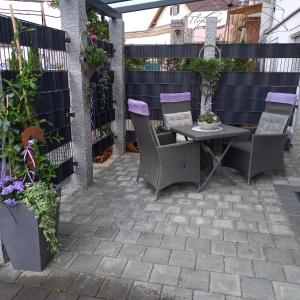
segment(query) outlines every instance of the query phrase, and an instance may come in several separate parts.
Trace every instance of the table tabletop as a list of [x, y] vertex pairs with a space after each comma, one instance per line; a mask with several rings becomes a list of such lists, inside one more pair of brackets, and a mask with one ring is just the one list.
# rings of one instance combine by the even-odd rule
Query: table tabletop
[[171, 131], [182, 135], [190, 138], [196, 141], [200, 141], [217, 139], [224, 138], [231, 138], [239, 136], [249, 135], [250, 131], [247, 129], [228, 125], [222, 124], [220, 125], [223, 129], [224, 130], [208, 132], [203, 132], [192, 130], [192, 128], [200, 125], [186, 126], [175, 126], [170, 128]]

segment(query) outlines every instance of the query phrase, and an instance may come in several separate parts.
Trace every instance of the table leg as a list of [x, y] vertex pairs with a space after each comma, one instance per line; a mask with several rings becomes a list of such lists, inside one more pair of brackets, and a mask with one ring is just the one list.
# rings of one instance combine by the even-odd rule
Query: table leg
[[221, 164], [222, 160], [230, 148], [232, 144], [234, 141], [234, 139], [231, 139], [224, 151], [220, 157], [215, 156], [214, 154], [208, 146], [203, 142], [201, 142], [202, 147], [206, 152], [210, 154], [213, 160], [214, 163], [215, 161], [215, 164], [212, 170], [207, 177], [203, 183], [199, 186], [198, 191], [199, 192], [203, 189], [209, 180]]

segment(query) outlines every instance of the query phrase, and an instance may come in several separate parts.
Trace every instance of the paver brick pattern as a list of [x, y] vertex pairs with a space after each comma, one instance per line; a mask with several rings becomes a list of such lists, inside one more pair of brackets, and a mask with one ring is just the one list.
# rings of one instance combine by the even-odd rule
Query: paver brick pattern
[[137, 185], [135, 179], [138, 169], [138, 155], [128, 154], [121, 157], [104, 169], [95, 169], [94, 183], [88, 190], [64, 191], [61, 202], [59, 236], [61, 244], [61, 250], [57, 257], [43, 273], [15, 271], [8, 262], [0, 267], [0, 300], [17, 299], [49, 299], [88, 300], [105, 299], [120, 300], [124, 299], [139, 300], [205, 300], [271, 299], [289, 300], [300, 299], [300, 248], [299, 241], [293, 234], [274, 188], [274, 184], [282, 182], [295, 184], [297, 175], [287, 160], [286, 177], [279, 174], [257, 176], [249, 188], [239, 173], [229, 169], [224, 170], [225, 176], [216, 173], [202, 193], [197, 193], [194, 184], [179, 184], [171, 186], [160, 192], [158, 200], [154, 200], [154, 189], [142, 180]]

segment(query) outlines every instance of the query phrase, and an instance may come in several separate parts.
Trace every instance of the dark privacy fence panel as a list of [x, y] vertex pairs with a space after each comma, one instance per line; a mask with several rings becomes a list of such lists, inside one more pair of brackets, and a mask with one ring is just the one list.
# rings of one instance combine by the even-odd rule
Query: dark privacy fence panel
[[198, 117], [200, 105], [199, 103], [200, 93], [200, 78], [188, 72], [177, 72], [167, 71], [163, 72], [157, 71], [140, 71], [138, 72], [126, 72], [125, 83], [126, 81], [126, 99], [130, 98], [147, 102], [150, 110], [150, 118], [154, 120], [161, 120], [163, 119], [160, 102], [160, 93], [173, 93], [190, 91], [192, 95], [192, 111], [194, 119]]
[[[57, 174], [54, 183], [58, 184], [73, 173], [73, 160], [70, 115], [70, 100], [68, 80], [68, 74], [66, 70], [66, 47], [65, 32], [63, 31], [25, 21], [17, 20], [23, 27], [20, 36], [21, 49], [24, 59], [28, 61], [28, 55], [31, 48], [38, 50], [38, 55], [41, 68], [42, 69], [38, 84], [39, 88], [39, 99], [34, 103], [36, 115], [39, 119], [44, 119], [49, 122], [40, 125], [46, 131], [47, 136], [58, 137], [60, 141], [55, 139], [47, 140], [44, 150], [51, 162], [58, 165]], [[10, 66], [11, 52], [11, 46], [14, 36], [11, 18], [6, 16], [0, 16], [0, 45], [1, 49], [0, 56], [0, 66], [2, 81], [5, 90], [5, 80], [14, 80], [18, 73], [10, 69], [14, 66]]]
[[[29, 29], [31, 30], [26, 30], [20, 34], [20, 42], [21, 46], [25, 46], [37, 48], [49, 49], [62, 51], [66, 51], [65, 40], [65, 33], [64, 31], [48, 27], [25, 21], [20, 21], [19, 21], [24, 29]], [[0, 43], [6, 44], [10, 44], [14, 37], [13, 29], [12, 25], [11, 18], [6, 16], [0, 16]]]
[[263, 73], [259, 72], [245, 73], [237, 72], [235, 73], [223, 73], [220, 79], [218, 89], [213, 102], [213, 110], [221, 118], [222, 122], [232, 124], [239, 124], [243, 123], [250, 124], [257, 124], [261, 114], [265, 107], [265, 99], [268, 92], [296, 93], [297, 86], [299, 81], [299, 73]]
[[[92, 88], [92, 103], [91, 112], [92, 126], [92, 130], [94, 134], [92, 150], [93, 152], [93, 157], [94, 159], [97, 155], [101, 155], [108, 148], [114, 144], [114, 140], [113, 135], [111, 128], [111, 124], [115, 119], [115, 111], [113, 107], [113, 101], [112, 86], [114, 82], [114, 72], [110, 70], [108, 75], [107, 85], [105, 88], [101, 83], [101, 79], [103, 74], [103, 70], [98, 70], [90, 80], [90, 84]], [[97, 46], [102, 48], [106, 51], [108, 58], [112, 57], [114, 53], [113, 44], [103, 41], [97, 41]], [[106, 67], [110, 69], [110, 64], [108, 63]]]
[[[45, 119], [49, 123], [43, 123], [41, 126], [49, 136], [59, 137], [60, 141], [53, 139], [47, 142], [44, 149], [51, 161], [60, 166], [57, 170], [57, 177], [55, 180], [55, 184], [60, 182], [73, 173], [73, 161], [71, 143], [72, 140], [71, 135], [70, 112], [70, 100], [68, 82], [68, 76], [67, 71], [44, 71], [41, 76], [38, 84], [40, 97], [34, 104], [36, 115], [39, 119]], [[3, 70], [1, 74], [4, 90], [6, 86], [5, 80], [14, 80], [18, 72], [14, 71]]]
[[[235, 58], [298, 58], [300, 51], [300, 43], [294, 43], [288, 44], [218, 44], [217, 46], [220, 48], [222, 57]], [[203, 44], [185, 44], [181, 45], [125, 45], [125, 52], [126, 58], [168, 58], [166, 57], [175, 58], [193, 58], [198, 57], [200, 49], [203, 47]]]
[[[255, 59], [251, 62], [256, 64], [255, 72], [240, 72], [222, 73], [214, 100], [213, 109], [221, 118], [224, 123], [235, 124], [258, 124], [261, 113], [264, 109], [266, 96], [269, 91], [288, 93], [296, 93], [299, 77], [299, 70], [300, 44], [218, 44], [223, 58], [244, 58]], [[151, 119], [162, 120], [162, 114], [159, 99], [159, 93], [172, 93], [190, 91], [192, 95], [192, 110], [194, 119], [199, 115], [201, 78], [197, 78], [191, 73], [182, 72], [178, 68], [173, 71], [126, 71], [126, 99], [131, 98], [146, 101], [150, 107]], [[169, 58], [196, 58], [204, 44], [186, 44], [182, 45], [125, 45], [126, 58], [143, 58], [147, 61], [163, 61]]]

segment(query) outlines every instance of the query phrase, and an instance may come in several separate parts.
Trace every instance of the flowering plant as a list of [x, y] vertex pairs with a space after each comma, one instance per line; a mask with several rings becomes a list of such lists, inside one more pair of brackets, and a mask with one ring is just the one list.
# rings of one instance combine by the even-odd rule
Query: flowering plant
[[15, 180], [9, 176], [5, 176], [1, 181], [0, 179], [0, 191], [1, 193], [0, 198], [1, 204], [5, 204], [9, 206], [14, 206], [18, 203], [16, 202], [22, 200], [23, 193], [25, 188], [23, 182], [18, 180]]
[[97, 36], [95, 35], [91, 35], [90, 38], [90, 44], [82, 53], [81, 57], [81, 61], [84, 67], [88, 67], [93, 69], [95, 70], [102, 66], [102, 65], [108, 61], [107, 54], [105, 50], [101, 48], [97, 47]]
[[204, 114], [199, 116], [198, 121], [200, 122], [204, 122], [208, 124], [220, 123], [220, 118], [212, 112], [207, 112]]

